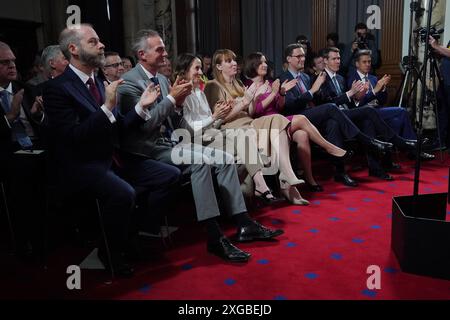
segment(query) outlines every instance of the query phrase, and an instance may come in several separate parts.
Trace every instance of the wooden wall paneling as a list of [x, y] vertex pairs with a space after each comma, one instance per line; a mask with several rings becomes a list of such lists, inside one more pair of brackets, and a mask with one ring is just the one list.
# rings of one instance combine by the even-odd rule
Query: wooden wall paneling
[[338, 11], [337, 0], [313, 0], [313, 4], [312, 11], [313, 17], [312, 40], [311, 38], [313, 50], [317, 52], [319, 50], [326, 46], [326, 38], [328, 33], [337, 31], [337, 15]]
[[396, 94], [401, 84], [402, 74], [400, 67], [400, 63], [402, 58], [403, 20], [403, 12], [404, 0], [385, 0], [382, 4], [382, 40], [380, 50], [381, 50], [382, 66], [377, 72], [378, 76], [383, 76], [384, 74], [388, 74], [392, 75], [392, 80], [388, 88], [389, 96], [389, 104], [395, 103], [394, 102]]

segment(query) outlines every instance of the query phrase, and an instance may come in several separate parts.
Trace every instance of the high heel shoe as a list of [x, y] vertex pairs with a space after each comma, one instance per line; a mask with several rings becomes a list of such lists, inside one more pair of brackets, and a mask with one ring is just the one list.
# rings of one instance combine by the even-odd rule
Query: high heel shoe
[[[273, 205], [278, 203], [281, 202], [281, 199], [274, 197], [271, 191], [269, 190], [263, 193], [257, 190], [255, 190], [255, 196], [256, 198], [261, 200], [265, 205]], [[271, 195], [272, 195], [272, 197], [268, 197]]]
[[353, 157], [354, 153], [352, 150], [348, 150], [342, 157], [338, 157], [333, 155], [330, 156], [334, 159], [337, 160], [344, 162], [348, 162]]
[[305, 199], [303, 199], [301, 195], [298, 191], [294, 186], [290, 186], [290, 187], [285, 189], [281, 189], [281, 192], [284, 197], [292, 204], [302, 206], [309, 206], [310, 202]]
[[285, 177], [283, 173], [280, 173], [279, 179], [282, 186], [284, 185], [295, 186], [305, 184], [305, 181], [300, 179], [290, 180], [286, 177]]

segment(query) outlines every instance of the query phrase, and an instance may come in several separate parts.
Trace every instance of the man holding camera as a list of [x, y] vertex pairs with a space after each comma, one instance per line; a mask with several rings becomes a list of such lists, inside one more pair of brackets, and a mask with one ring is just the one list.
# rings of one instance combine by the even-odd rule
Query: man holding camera
[[355, 27], [355, 39], [351, 44], [347, 45], [345, 50], [343, 56], [342, 66], [348, 66], [348, 70], [342, 70], [342, 73], [347, 74], [352, 74], [356, 72], [355, 59], [357, 53], [361, 50], [370, 50], [372, 53], [372, 64], [373, 68], [378, 68], [380, 61], [379, 52], [375, 37], [371, 34], [369, 32], [367, 25], [363, 23], [358, 23]]

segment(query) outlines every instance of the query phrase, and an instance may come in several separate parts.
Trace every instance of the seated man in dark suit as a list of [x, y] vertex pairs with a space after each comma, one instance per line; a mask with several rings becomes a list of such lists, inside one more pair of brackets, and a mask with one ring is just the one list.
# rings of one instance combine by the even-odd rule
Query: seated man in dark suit
[[[5, 182], [13, 221], [15, 228], [19, 253], [30, 253], [30, 238], [33, 224], [28, 218], [38, 216], [36, 207], [38, 207], [40, 197], [35, 190], [39, 190], [40, 174], [43, 170], [30, 152], [28, 159], [34, 160], [22, 162], [22, 158], [15, 157], [14, 153], [25, 150], [42, 149], [41, 126], [45, 120], [40, 103], [34, 100], [32, 88], [17, 81], [16, 57], [10, 48], [6, 43], [0, 42], [0, 157], [2, 165], [0, 167], [0, 181]], [[28, 201], [23, 201], [25, 197]]]
[[[387, 90], [387, 86], [391, 80], [390, 76], [386, 75], [379, 81], [376, 76], [369, 74], [372, 67], [371, 51], [367, 50], [362, 50], [357, 53], [355, 57], [355, 63], [357, 70], [350, 74], [347, 80], [347, 85], [350, 87], [354, 81], [362, 81], [365, 85], [365, 90], [360, 94], [355, 97], [355, 107], [368, 106], [374, 108], [385, 122], [400, 136], [406, 139], [413, 140], [417, 140], [417, 136], [413, 129], [409, 114], [404, 108], [398, 107], [386, 107], [382, 106], [387, 102], [388, 95]], [[423, 153], [421, 155], [422, 160], [433, 160], [436, 156]]]
[[136, 67], [124, 75], [125, 84], [119, 88], [120, 104], [120, 113], [127, 118], [133, 110], [143, 92], [153, 85], [160, 86], [161, 94], [158, 100], [149, 110], [146, 119], [141, 119], [138, 127], [130, 128], [122, 132], [120, 145], [128, 166], [132, 166], [147, 159], [152, 159], [165, 163], [177, 166], [190, 176], [197, 216], [198, 221], [206, 223], [208, 237], [207, 248], [209, 252], [229, 261], [236, 262], [247, 262], [251, 256], [233, 245], [229, 239], [224, 236], [217, 222], [217, 217], [221, 214], [214, 185], [215, 180], [219, 188], [217, 189], [225, 203], [228, 213], [234, 217], [238, 226], [236, 241], [245, 242], [271, 239], [285, 233], [281, 230], [271, 230], [261, 225], [249, 217], [240, 186], [234, 158], [228, 154], [219, 150], [190, 144], [190, 138], [180, 143], [173, 140], [174, 136], [169, 132], [179, 126], [179, 117], [177, 113], [184, 101], [192, 92], [192, 84], [177, 80], [171, 88], [166, 77], [157, 72], [164, 63], [167, 54], [163, 40], [157, 32], [152, 30], [140, 31], [133, 47], [139, 62]]
[[[329, 141], [339, 147], [344, 147], [344, 139], [356, 139], [360, 142], [378, 151], [385, 152], [393, 146], [390, 144], [379, 141], [362, 133], [355, 125], [333, 102], [315, 106], [313, 102], [314, 98], [321, 88], [326, 79], [325, 73], [321, 74], [312, 85], [309, 76], [301, 71], [304, 67], [305, 59], [305, 54], [303, 48], [298, 44], [290, 44], [285, 51], [285, 59], [288, 64], [288, 70], [280, 76], [280, 82], [289, 81], [298, 78], [298, 85], [286, 93], [286, 98], [285, 115], [287, 116], [300, 114], [305, 116], [320, 130]], [[343, 183], [348, 186], [355, 187], [359, 184], [345, 172], [345, 166], [344, 161], [338, 159], [334, 159], [334, 164], [336, 168], [335, 180]], [[359, 90], [358, 87], [353, 90]]]
[[[133, 274], [133, 270], [124, 259], [124, 254], [136, 249], [129, 246], [132, 238], [136, 236], [134, 227], [131, 223], [135, 200], [135, 190], [130, 184], [115, 174], [112, 170], [114, 148], [117, 144], [118, 129], [139, 125], [145, 115], [145, 111], [156, 98], [144, 94], [136, 106], [124, 119], [116, 115], [116, 91], [122, 81], [117, 81], [106, 87], [94, 74], [94, 69], [102, 67], [105, 62], [104, 47], [94, 29], [89, 24], [63, 30], [60, 36], [60, 47], [70, 63], [62, 75], [48, 82], [44, 89], [43, 99], [49, 122], [49, 131], [52, 138], [50, 150], [55, 161], [58, 179], [66, 196], [83, 192], [99, 199], [111, 254], [111, 265], [109, 265], [105, 255], [105, 248], [100, 246], [99, 257], [107, 268], [113, 268], [118, 276], [128, 277]], [[177, 168], [153, 162], [142, 166], [129, 173], [134, 187], [145, 188], [152, 192], [158, 193], [156, 202], [164, 202], [168, 191], [178, 180], [180, 173]]]
[[[365, 91], [363, 81], [356, 81], [352, 83], [352, 87], [348, 90], [344, 79], [341, 75], [337, 74], [341, 65], [340, 52], [338, 48], [327, 48], [323, 53], [325, 65], [326, 79], [318, 95], [318, 99], [321, 103], [330, 102], [337, 104], [342, 111], [359, 127], [362, 132], [371, 137], [381, 136], [386, 141], [390, 142], [401, 150], [412, 151], [417, 147], [417, 141], [404, 139], [396, 134], [381, 118], [374, 108], [366, 107], [355, 108], [354, 99], [358, 94]], [[392, 180], [393, 178], [385, 172], [373, 154], [369, 153], [369, 169], [370, 175], [386, 180]]]

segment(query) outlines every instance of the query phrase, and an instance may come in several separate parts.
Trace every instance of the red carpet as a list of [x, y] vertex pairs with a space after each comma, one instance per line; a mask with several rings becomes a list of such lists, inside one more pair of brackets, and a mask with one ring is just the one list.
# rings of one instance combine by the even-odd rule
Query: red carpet
[[[274, 210], [266, 209], [253, 214], [260, 222], [273, 227], [283, 227], [287, 233], [275, 243], [258, 243], [239, 246], [253, 255], [249, 264], [240, 266], [225, 264], [217, 258], [207, 254], [202, 229], [197, 225], [183, 225], [175, 235], [175, 242], [162, 261], [151, 264], [138, 266], [135, 279], [118, 281], [111, 285], [103, 285], [104, 274], [92, 271], [83, 271], [83, 290], [75, 294], [65, 290], [65, 269], [56, 267], [50, 269], [44, 277], [31, 276], [13, 281], [15, 288], [9, 288], [14, 297], [106, 299], [185, 300], [275, 300], [346, 299], [357, 300], [416, 299], [450, 299], [450, 281], [440, 280], [402, 273], [390, 247], [392, 196], [411, 195], [413, 188], [413, 170], [411, 162], [404, 162], [402, 170], [394, 174], [397, 181], [390, 183], [368, 178], [366, 169], [352, 174], [362, 183], [359, 189], [347, 188], [330, 181], [323, 184], [327, 192], [313, 196], [305, 194], [312, 202], [311, 207], [285, 207]], [[423, 165], [421, 193], [447, 192], [448, 180], [448, 165], [437, 160]], [[366, 287], [367, 268], [372, 265], [378, 265], [382, 271], [382, 290], [370, 291]], [[68, 265], [67, 259], [55, 257], [52, 265]], [[232, 235], [234, 229], [230, 225], [226, 233]]]

